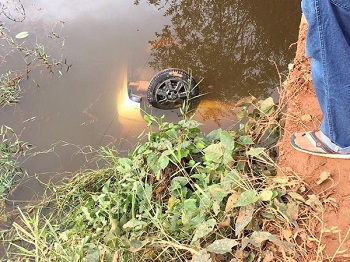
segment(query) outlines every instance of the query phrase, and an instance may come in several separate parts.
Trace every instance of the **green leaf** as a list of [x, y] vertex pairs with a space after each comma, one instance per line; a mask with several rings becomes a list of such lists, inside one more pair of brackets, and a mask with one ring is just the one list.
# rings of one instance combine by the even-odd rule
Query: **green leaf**
[[90, 262], [98, 262], [100, 257], [100, 251], [99, 249], [95, 247], [96, 248], [90, 248], [88, 251], [88, 253], [86, 257], [85, 256], [85, 261]]
[[253, 214], [255, 210], [254, 205], [251, 204], [251, 205], [241, 207], [235, 224], [235, 232], [236, 236], [240, 235], [240, 234], [244, 229], [251, 221], [253, 217]]
[[224, 254], [231, 251], [233, 247], [238, 245], [239, 244], [236, 240], [232, 239], [225, 238], [223, 239], [216, 240], [206, 248], [211, 252], [212, 252], [216, 254]]
[[270, 190], [264, 190], [260, 193], [260, 197], [261, 201], [268, 201], [272, 200], [272, 199], [274, 196], [274, 192]]
[[188, 129], [194, 129], [203, 124], [201, 123], [200, 123], [195, 120], [182, 120], [178, 122], [178, 124]]
[[119, 158], [118, 161], [117, 170], [122, 173], [124, 173], [132, 171], [132, 169], [133, 161], [131, 159], [127, 158]]
[[230, 133], [226, 131], [222, 131], [220, 134], [220, 140], [225, 149], [232, 151], [234, 147], [234, 142], [233, 138], [230, 134]]
[[189, 150], [187, 149], [181, 149], [178, 151], [179, 159], [177, 160], [181, 160], [182, 158], [186, 158], [188, 156], [189, 152]]
[[222, 185], [218, 184], [214, 184], [208, 187], [208, 191], [213, 200], [220, 202], [228, 195], [228, 191], [226, 191]]
[[184, 211], [193, 213], [197, 211], [196, 199], [186, 199], [184, 202], [183, 207]]
[[234, 161], [234, 160], [232, 156], [232, 149], [231, 151], [225, 150], [223, 157], [222, 163], [225, 165], [226, 165], [231, 162]]
[[218, 184], [215, 184], [208, 187], [208, 191], [213, 201], [212, 210], [214, 211], [215, 215], [219, 215], [217, 214], [219, 213], [221, 208], [220, 205], [221, 204], [223, 199], [228, 195], [228, 191], [224, 190], [223, 186]]
[[210, 145], [202, 151], [205, 153], [205, 160], [207, 161], [211, 161], [215, 163], [221, 163], [225, 151], [223, 146], [222, 143], [217, 143], [219, 144], [214, 144]]
[[236, 207], [246, 206], [248, 205], [257, 202], [259, 199], [259, 197], [256, 190], [249, 190], [242, 192], [238, 198], [237, 203], [233, 206]]
[[179, 189], [183, 187], [188, 184], [189, 181], [188, 180], [186, 177], [174, 177], [171, 182], [171, 190]]
[[259, 156], [264, 152], [265, 148], [261, 147], [256, 147], [258, 148], [250, 148], [246, 153], [246, 154], [254, 157], [258, 157]]
[[84, 214], [86, 219], [90, 222], [94, 221], [93, 220], [93, 219], [90, 214], [89, 209], [85, 206], [81, 206], [81, 210], [82, 210]]
[[29, 36], [29, 33], [26, 31], [24, 31], [19, 33], [15, 36], [16, 37], [14, 38], [21, 39], [25, 38]]
[[239, 144], [244, 145], [250, 145], [255, 144], [251, 137], [249, 136], [240, 136], [237, 141]]
[[158, 163], [161, 169], [165, 169], [168, 165], [169, 164], [169, 160], [168, 156], [162, 154], [158, 160]]
[[215, 202], [212, 204], [212, 209], [215, 215], [218, 215], [221, 209], [220, 204], [221, 203], [217, 201], [213, 201]]
[[188, 183], [188, 179], [184, 177], [174, 177], [171, 182], [170, 191], [172, 196], [176, 198], [179, 194], [183, 194], [187, 192], [187, 188], [184, 186]]
[[197, 142], [195, 145], [197, 149], [202, 149], [206, 147], [206, 145], [201, 142]]
[[166, 131], [166, 133], [169, 137], [173, 138], [177, 138], [177, 133], [175, 129], [173, 128], [171, 129]]
[[138, 220], [133, 218], [123, 225], [123, 229], [131, 229], [140, 230], [147, 226], [147, 223], [143, 221]]
[[160, 166], [158, 162], [158, 158], [156, 154], [152, 153], [150, 153], [147, 158], [147, 164], [152, 170], [157, 177], [158, 180], [158, 176], [161, 170]]
[[239, 184], [241, 179], [238, 171], [234, 169], [232, 171], [221, 179], [221, 184], [222, 184], [224, 189], [227, 190], [229, 190], [236, 189], [238, 184]]
[[272, 97], [270, 97], [266, 99], [261, 103], [259, 110], [260, 108], [260, 110], [264, 115], [269, 116], [275, 111], [275, 105], [273, 100]]
[[140, 251], [143, 247], [149, 243], [149, 240], [147, 239], [142, 241], [135, 239], [133, 240], [131, 240], [130, 245], [130, 251], [134, 253]]
[[243, 108], [242, 110], [237, 113], [236, 114], [237, 119], [240, 120], [241, 120], [248, 116], [249, 114], [247, 109]]
[[216, 224], [216, 220], [214, 219], [209, 219], [209, 220], [202, 222], [195, 231], [193, 238], [191, 242], [191, 243], [195, 243], [197, 241], [201, 238], [206, 236], [213, 231], [214, 227]]
[[251, 106], [250, 105], [257, 99], [253, 96], [248, 96], [250, 97], [245, 97], [241, 99], [236, 103], [235, 107]]
[[0, 186], [0, 194], [4, 193], [6, 191], [6, 187], [4, 186]]
[[207, 135], [207, 137], [208, 139], [212, 141], [216, 140], [220, 138], [220, 134], [222, 131], [222, 129], [216, 129], [212, 131]]

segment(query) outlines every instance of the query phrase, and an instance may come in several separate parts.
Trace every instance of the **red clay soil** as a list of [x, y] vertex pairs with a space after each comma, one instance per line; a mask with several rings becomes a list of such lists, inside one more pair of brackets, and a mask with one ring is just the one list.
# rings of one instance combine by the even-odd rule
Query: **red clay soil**
[[[323, 261], [332, 261], [333, 254], [338, 253], [337, 258], [333, 261], [350, 261], [350, 237], [345, 239], [346, 234], [350, 226], [350, 218], [349, 214], [350, 210], [350, 160], [338, 160], [309, 155], [295, 150], [290, 145], [289, 140], [291, 135], [295, 132], [313, 130], [318, 130], [322, 119], [322, 114], [315, 95], [312, 80], [310, 73], [310, 60], [305, 57], [305, 43], [307, 28], [307, 23], [303, 16], [301, 20], [296, 56], [294, 63], [294, 68], [290, 70], [287, 88], [288, 92], [288, 101], [287, 116], [284, 136], [279, 146], [280, 150], [279, 164], [286, 173], [291, 172], [301, 177], [310, 187], [311, 193], [318, 194], [323, 196], [325, 207], [325, 212], [323, 228], [332, 228], [333, 233], [328, 233], [324, 234], [321, 240], [325, 246], [324, 251], [325, 255]], [[330, 179], [318, 185], [318, 181], [322, 172], [329, 172]]]

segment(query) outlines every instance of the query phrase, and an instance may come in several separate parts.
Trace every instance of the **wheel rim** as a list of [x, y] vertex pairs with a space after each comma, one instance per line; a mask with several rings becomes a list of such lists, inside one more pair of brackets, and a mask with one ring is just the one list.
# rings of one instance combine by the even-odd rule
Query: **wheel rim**
[[168, 79], [159, 84], [154, 93], [154, 98], [155, 102], [159, 103], [159, 104], [180, 103], [187, 98], [188, 95], [186, 89], [187, 83], [178, 79]]

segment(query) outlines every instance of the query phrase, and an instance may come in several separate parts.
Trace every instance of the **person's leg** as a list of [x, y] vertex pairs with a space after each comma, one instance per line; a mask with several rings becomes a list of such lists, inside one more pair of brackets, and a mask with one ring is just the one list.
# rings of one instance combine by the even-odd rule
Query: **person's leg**
[[[324, 142], [330, 149], [341, 154], [350, 154], [350, 0], [302, 0], [302, 10], [308, 22], [309, 27], [306, 46], [306, 55], [312, 58], [311, 63], [312, 78], [319, 103], [324, 116], [321, 126], [321, 131], [311, 135], [297, 134], [294, 138], [293, 144], [308, 149], [315, 146], [309, 141], [316, 139], [318, 144]], [[322, 147], [315, 150], [323, 151]]]

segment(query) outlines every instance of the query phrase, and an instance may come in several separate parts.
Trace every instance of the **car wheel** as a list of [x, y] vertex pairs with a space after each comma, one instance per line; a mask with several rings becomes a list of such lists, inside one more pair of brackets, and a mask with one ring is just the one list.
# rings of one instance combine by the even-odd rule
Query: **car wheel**
[[161, 71], [154, 76], [151, 80], [149, 86], [147, 90], [147, 98], [150, 104], [154, 107], [161, 109], [174, 109], [180, 107], [184, 101], [192, 98], [199, 94], [199, 90], [197, 85], [195, 81], [188, 73], [180, 69], [172, 68]]

